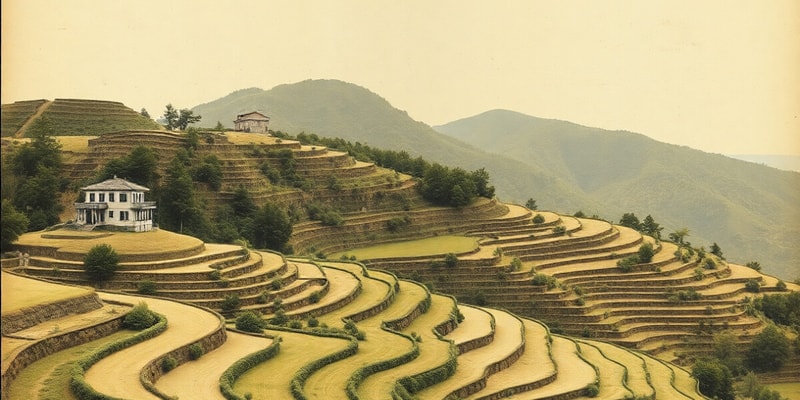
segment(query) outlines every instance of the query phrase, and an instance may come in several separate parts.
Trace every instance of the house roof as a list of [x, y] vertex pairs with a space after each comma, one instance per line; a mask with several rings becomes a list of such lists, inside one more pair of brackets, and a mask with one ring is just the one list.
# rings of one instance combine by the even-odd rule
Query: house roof
[[149, 188], [128, 181], [115, 176], [114, 178], [81, 188], [81, 190], [88, 191], [96, 191], [100, 190], [105, 191], [137, 191], [148, 192]]
[[237, 115], [237, 119], [234, 122], [242, 120], [264, 120], [269, 121], [269, 117], [266, 116], [256, 111]]

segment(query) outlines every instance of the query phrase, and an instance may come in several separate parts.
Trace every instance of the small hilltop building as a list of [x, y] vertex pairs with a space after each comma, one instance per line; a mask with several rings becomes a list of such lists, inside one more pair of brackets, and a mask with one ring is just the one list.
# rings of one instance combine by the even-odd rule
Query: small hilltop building
[[81, 188], [84, 193], [84, 201], [75, 203], [77, 214], [75, 224], [90, 229], [96, 226], [102, 226], [117, 230], [143, 232], [153, 230], [153, 221], [156, 209], [156, 201], [144, 201], [145, 193], [150, 190], [145, 187], [114, 176], [115, 178]]
[[241, 132], [264, 133], [268, 133], [268, 125], [270, 118], [256, 111], [243, 114], [239, 114], [234, 122], [234, 130]]

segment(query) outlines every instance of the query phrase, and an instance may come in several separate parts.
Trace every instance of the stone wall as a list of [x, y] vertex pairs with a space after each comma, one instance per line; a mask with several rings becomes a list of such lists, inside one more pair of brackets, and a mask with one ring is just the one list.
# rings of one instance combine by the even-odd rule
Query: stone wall
[[85, 295], [48, 304], [43, 304], [25, 308], [11, 312], [2, 315], [2, 335], [8, 335], [53, 319], [60, 318], [68, 315], [86, 313], [103, 307], [103, 304], [96, 293], [92, 292]]

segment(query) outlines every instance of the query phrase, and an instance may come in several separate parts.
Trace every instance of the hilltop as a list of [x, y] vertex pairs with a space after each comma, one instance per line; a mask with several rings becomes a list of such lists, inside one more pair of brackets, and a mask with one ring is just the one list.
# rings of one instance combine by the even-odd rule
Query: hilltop
[[793, 280], [800, 273], [795, 265], [800, 256], [800, 250], [791, 241], [800, 231], [800, 174], [778, 170], [688, 148], [658, 142], [640, 134], [620, 131], [606, 131], [561, 121], [545, 120], [513, 112], [499, 110], [434, 128], [412, 119], [403, 111], [396, 109], [378, 95], [362, 87], [336, 80], [308, 80], [267, 90], [255, 88], [241, 90], [192, 109], [196, 114], [204, 115], [204, 123], [226, 122], [239, 113], [260, 110], [273, 118], [272, 128], [292, 134], [303, 132], [368, 144], [380, 148], [406, 151], [432, 161], [468, 169], [485, 168], [491, 174], [499, 199], [520, 204], [533, 197], [541, 209], [567, 213], [582, 212], [615, 221], [625, 213], [632, 212], [641, 217], [651, 214], [669, 230], [688, 228], [694, 244], [708, 248], [714, 242], [718, 243], [729, 257], [741, 263], [758, 260], [768, 272]]
[[30, 137], [37, 132], [41, 131], [56, 136], [72, 136], [77, 135], [92, 136], [115, 131], [130, 129], [164, 129], [161, 125], [118, 102], [99, 100], [71, 99], [56, 99], [52, 101], [42, 100], [20, 101], [9, 104], [3, 104], [0, 112], [2, 116], [2, 123], [0, 127], [0, 137]]

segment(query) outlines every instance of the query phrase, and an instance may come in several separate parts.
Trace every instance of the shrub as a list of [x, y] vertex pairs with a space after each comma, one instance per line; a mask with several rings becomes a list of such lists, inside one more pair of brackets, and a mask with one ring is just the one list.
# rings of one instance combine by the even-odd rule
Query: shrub
[[233, 294], [225, 297], [221, 304], [221, 310], [227, 312], [232, 311], [238, 309], [240, 306], [240, 300], [238, 295]]
[[309, 297], [309, 301], [313, 304], [314, 304], [318, 303], [321, 299], [322, 295], [320, 291], [314, 291]]
[[269, 321], [269, 323], [273, 325], [284, 326], [289, 322], [289, 319], [287, 315], [286, 317], [285, 311], [282, 309], [278, 309], [275, 313], [275, 314]]
[[566, 233], [566, 228], [564, 225], [561, 225], [554, 227], [552, 230], [553, 233], [557, 235], [562, 235]]
[[213, 270], [215, 271], [211, 271], [208, 276], [210, 280], [220, 280], [222, 277], [221, 272], [218, 270]]
[[279, 278], [275, 278], [270, 284], [272, 290], [279, 290], [282, 288], [283, 284], [282, 280]]
[[514, 271], [518, 271], [522, 268], [523, 264], [520, 258], [518, 257], [514, 257], [511, 262], [511, 269]]
[[164, 373], [168, 372], [177, 367], [178, 363], [178, 362], [175, 358], [171, 356], [167, 356], [161, 360], [161, 368]]
[[91, 248], [84, 259], [84, 266], [85, 272], [90, 280], [94, 282], [101, 282], [112, 278], [118, 267], [119, 261], [119, 257], [115, 250], [108, 244], [100, 244]]
[[761, 266], [759, 262], [757, 261], [751, 261], [747, 263], [746, 266], [753, 269], [757, 271], [759, 271], [761, 270]]
[[242, 313], [238, 315], [235, 321], [235, 325], [236, 329], [248, 332], [257, 333], [261, 333], [266, 325], [266, 321], [262, 317], [262, 316], [253, 311], [248, 311]]
[[191, 360], [196, 360], [200, 358], [204, 353], [205, 352], [203, 346], [199, 343], [195, 343], [189, 346], [189, 356]]
[[155, 295], [157, 292], [157, 286], [155, 282], [147, 280], [137, 282], [137, 293], [145, 295]]
[[387, 222], [387, 228], [390, 232], [395, 233], [399, 231], [406, 226], [410, 225], [411, 221], [410, 217], [408, 215], [400, 217], [400, 216], [392, 218]]
[[319, 321], [314, 317], [310, 317], [307, 322], [308, 327], [313, 328], [318, 327], [319, 325]]
[[158, 320], [157, 316], [149, 308], [146, 302], [140, 302], [126, 315], [123, 321], [123, 328], [134, 330], [142, 330], [154, 325]]
[[622, 273], [627, 273], [632, 271], [634, 266], [639, 263], [639, 255], [631, 255], [617, 261], [617, 265]]
[[599, 385], [597, 383], [593, 383], [593, 384], [588, 385], [585, 390], [586, 396], [589, 397], [596, 397], [599, 395], [600, 391]]
[[695, 280], [699, 281], [703, 279], [704, 279], [704, 272], [703, 268], [699, 267], [698, 267], [694, 269], [694, 274]]
[[532, 221], [535, 224], [540, 224], [545, 222], [545, 217], [540, 214], [537, 213], [533, 218]]
[[787, 289], [786, 283], [782, 280], [779, 280], [777, 284], [776, 285], [776, 289], [780, 291], [786, 291]]
[[639, 247], [638, 254], [639, 263], [650, 263], [655, 253], [652, 243], [647, 242], [643, 244]]
[[458, 262], [458, 260], [457, 256], [453, 253], [448, 253], [445, 257], [445, 261], [444, 261], [446, 266], [451, 268], [456, 266]]
[[289, 322], [288, 327], [294, 329], [302, 329], [302, 322], [297, 320], [293, 320]]
[[758, 280], [754, 279], [749, 279], [745, 284], [745, 289], [749, 292], [756, 293], [760, 292], [760, 284]]

